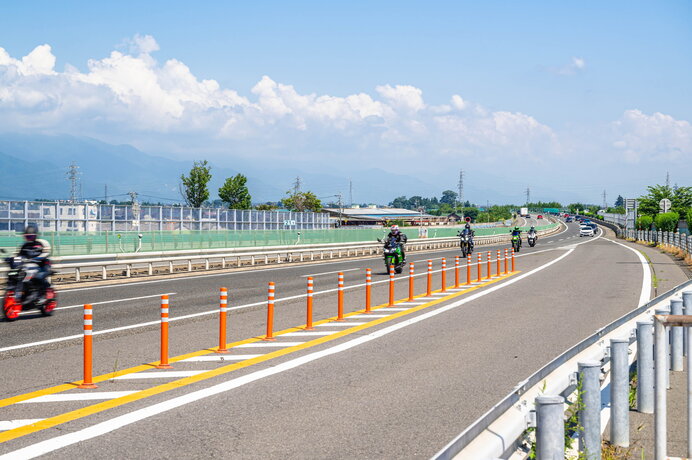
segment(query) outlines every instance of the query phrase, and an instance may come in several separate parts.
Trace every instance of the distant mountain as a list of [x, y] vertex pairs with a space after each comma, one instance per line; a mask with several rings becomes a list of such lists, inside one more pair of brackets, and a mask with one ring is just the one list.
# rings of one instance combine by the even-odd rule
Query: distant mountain
[[[113, 145], [92, 138], [63, 135], [0, 134], [0, 170], [4, 173], [0, 182], [0, 199], [67, 199], [71, 190], [66, 175], [69, 166], [73, 161], [79, 166], [82, 198], [103, 199], [107, 185], [109, 199], [126, 200], [128, 191], [137, 191], [142, 201], [181, 201], [178, 187], [180, 175], [188, 173], [193, 162], [170, 159], [145, 153], [130, 145]], [[337, 202], [336, 194], [341, 193], [343, 203], [348, 204], [350, 200], [350, 181], [352, 181], [354, 203], [386, 204], [401, 195], [411, 196], [440, 197], [444, 189], [456, 190], [457, 165], [452, 164], [437, 176], [417, 176], [396, 174], [369, 165], [361, 169], [352, 164], [340, 165], [300, 164], [288, 160], [283, 164], [261, 160], [255, 161], [227, 156], [215, 162], [211, 162], [213, 179], [210, 184], [210, 199], [216, 199], [218, 189], [226, 178], [241, 172], [248, 177], [248, 185], [254, 202], [279, 201], [292, 186], [296, 177], [300, 176], [304, 190], [312, 191], [325, 202]], [[465, 190], [465, 198], [478, 203], [521, 203], [522, 188], [505, 180], [489, 180], [480, 172], [473, 172], [474, 180], [468, 181]], [[522, 181], [531, 179], [515, 178]]]

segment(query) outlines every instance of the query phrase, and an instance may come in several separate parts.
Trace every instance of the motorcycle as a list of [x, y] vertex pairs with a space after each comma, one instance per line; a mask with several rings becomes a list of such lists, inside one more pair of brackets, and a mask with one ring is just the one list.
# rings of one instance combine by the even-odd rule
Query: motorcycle
[[464, 258], [473, 253], [473, 244], [470, 235], [467, 233], [459, 233], [458, 235], [460, 238], [460, 246], [462, 254]]
[[530, 247], [534, 247], [536, 243], [537, 239], [537, 236], [534, 234], [528, 234], [527, 239], [527, 241]]
[[511, 243], [515, 253], [520, 251], [521, 243], [521, 239], [520, 235], [512, 235]]
[[[12, 257], [4, 259], [10, 268], [7, 274], [7, 280], [3, 304], [3, 313], [6, 320], [15, 321], [23, 310], [38, 309], [45, 316], [51, 316], [57, 304], [57, 295], [55, 289], [51, 286], [46, 287], [44, 293], [43, 282], [35, 276], [39, 273], [39, 265], [34, 261], [19, 257]], [[48, 266], [49, 274], [53, 273]], [[22, 291], [17, 294], [18, 288]], [[45, 264], [51, 264], [47, 260]]]
[[[390, 266], [394, 266], [394, 271], [398, 274], [402, 273], [404, 262], [400, 243], [397, 242], [396, 238], [392, 237], [387, 241], [385, 241], [383, 250], [385, 267], [388, 273]], [[378, 237], [378, 242], [383, 242], [379, 239]]]

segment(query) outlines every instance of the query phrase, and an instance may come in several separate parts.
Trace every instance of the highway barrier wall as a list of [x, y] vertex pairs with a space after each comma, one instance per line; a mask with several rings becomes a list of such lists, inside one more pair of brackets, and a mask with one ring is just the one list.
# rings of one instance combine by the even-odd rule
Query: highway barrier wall
[[[529, 458], [532, 451], [538, 459], [574, 458], [601, 459], [601, 436], [606, 427], [601, 421], [610, 419], [609, 441], [616, 446], [629, 447], [629, 429], [630, 393], [636, 390], [636, 411], [653, 415], [655, 450], [651, 458], [667, 460], [666, 392], [670, 384], [670, 372], [682, 372], [685, 367], [688, 373], [688, 391], [692, 389], [692, 335], [692, 279], [659, 296], [610, 324], [568, 350], [524, 381], [518, 383], [515, 389], [434, 456], [435, 460], [520, 459]], [[687, 456], [692, 458], [692, 424], [687, 439]], [[630, 372], [632, 367], [636, 368], [636, 386], [632, 386]], [[687, 398], [687, 412], [692, 415], [692, 398]]]
[[[371, 242], [383, 237], [389, 229], [377, 227], [372, 229], [364, 228], [316, 229], [296, 230], [217, 230], [177, 231], [125, 232], [112, 232], [108, 231], [84, 233], [70, 232], [43, 232], [42, 237], [51, 244], [53, 256], [61, 256], [147, 252], [225, 248], [247, 248], [251, 247], [358, 242]], [[16, 248], [22, 244], [21, 233], [1, 233], [0, 238], [0, 248]], [[455, 237], [459, 227], [448, 227], [444, 228], [428, 227], [428, 238]], [[507, 227], [474, 228], [477, 236], [485, 236], [500, 235], [509, 231]], [[411, 237], [418, 236], [418, 227], [402, 229]], [[552, 228], [556, 224], [547, 224], [535, 228], [542, 230]]]

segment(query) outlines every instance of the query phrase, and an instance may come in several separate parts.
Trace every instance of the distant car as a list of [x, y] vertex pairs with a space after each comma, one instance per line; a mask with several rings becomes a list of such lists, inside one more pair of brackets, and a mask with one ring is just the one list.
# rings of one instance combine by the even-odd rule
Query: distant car
[[594, 223], [589, 221], [587, 224], [589, 226], [593, 229], [594, 233], [596, 233], [598, 228], [597, 224]]
[[574, 221], [573, 220], [571, 217], [567, 217], [565, 221], [565, 222], [569, 223]]
[[580, 228], [580, 232], [579, 237], [588, 236], [593, 237], [595, 234], [593, 228], [587, 225], [582, 225]]
[[538, 219], [543, 219], [543, 216], [542, 215], [538, 215], [537, 218]]

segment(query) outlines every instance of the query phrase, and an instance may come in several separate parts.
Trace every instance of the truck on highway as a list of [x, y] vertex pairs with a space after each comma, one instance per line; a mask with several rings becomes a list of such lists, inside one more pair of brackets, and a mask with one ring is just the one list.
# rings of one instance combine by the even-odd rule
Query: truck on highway
[[523, 207], [521, 208], [520, 209], [520, 216], [523, 217], [529, 217], [528, 207]]

